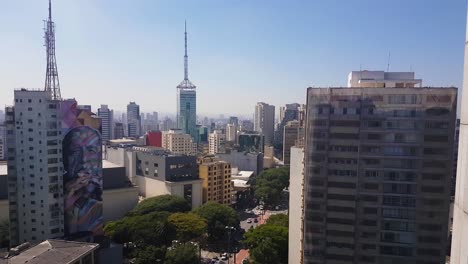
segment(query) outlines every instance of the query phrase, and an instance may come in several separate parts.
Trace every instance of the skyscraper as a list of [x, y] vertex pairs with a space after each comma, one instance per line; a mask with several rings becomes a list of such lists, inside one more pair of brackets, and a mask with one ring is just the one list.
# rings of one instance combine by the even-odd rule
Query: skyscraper
[[114, 125], [113, 139], [120, 139], [125, 137], [123, 136], [125, 136], [123, 123], [119, 122], [116, 122]]
[[140, 109], [139, 105], [134, 102], [130, 102], [127, 106], [127, 116], [128, 136], [131, 137], [137, 137], [141, 136], [141, 122]]
[[[450, 199], [450, 181], [453, 163], [452, 159], [457, 96], [457, 88], [430, 88], [414, 87], [423, 81], [414, 78], [414, 73], [394, 73], [372, 72], [376, 78], [366, 77], [352, 82], [368, 83], [369, 87], [329, 88], [309, 88], [307, 92], [307, 114], [304, 155], [305, 175], [304, 183], [303, 256], [304, 263], [445, 263], [448, 228], [448, 218]], [[385, 75], [393, 78], [378, 78]]]
[[104, 141], [108, 141], [112, 139], [114, 139], [113, 134], [113, 110], [109, 110], [108, 105], [101, 105], [101, 106], [98, 110], [98, 115], [101, 120], [101, 129], [102, 133], [101, 133], [103, 142]]
[[208, 138], [209, 144], [209, 154], [225, 153], [225, 134], [223, 134], [220, 130], [216, 130], [209, 134], [209, 140]]
[[194, 141], [198, 141], [198, 132], [196, 126], [196, 86], [192, 84], [188, 77], [188, 66], [187, 43], [187, 36], [186, 23], [185, 26], [185, 45], [184, 68], [184, 79], [177, 87], [177, 116], [178, 128], [182, 129], [184, 133], [191, 135]]
[[284, 127], [282, 144], [283, 146], [283, 163], [286, 165], [290, 163], [290, 159], [291, 147], [295, 145], [297, 141], [298, 137], [299, 123], [299, 121], [295, 120], [291, 121], [288, 121]]
[[265, 144], [272, 144], [274, 137], [274, 124], [275, 110], [275, 106], [267, 104], [268, 103], [258, 102], [255, 108], [254, 125], [254, 130], [264, 135]]
[[4, 124], [2, 120], [0, 123], [0, 160], [2, 160], [6, 159], [6, 129]]

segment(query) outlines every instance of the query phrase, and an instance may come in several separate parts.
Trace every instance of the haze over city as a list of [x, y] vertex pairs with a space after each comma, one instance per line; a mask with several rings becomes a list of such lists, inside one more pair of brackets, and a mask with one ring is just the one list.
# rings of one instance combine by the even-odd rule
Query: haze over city
[[[466, 1], [419, 0], [377, 1], [366, 0], [352, 1], [237, 1], [233, 2], [217, 1], [99, 1], [86, 0], [82, 1], [56, 1], [53, 8], [57, 39], [57, 61], [63, 95], [97, 107], [104, 103], [117, 111], [123, 111], [130, 100], [139, 103], [143, 112], [157, 111], [175, 114], [176, 86], [183, 78], [183, 42], [184, 20], [188, 22], [189, 77], [197, 87], [198, 115], [233, 114], [251, 116], [256, 102], [263, 101], [276, 105], [294, 102], [305, 103], [305, 88], [311, 86], [346, 86], [346, 76], [350, 70], [386, 70], [390, 51], [390, 70], [401, 71], [413, 70], [429, 86], [461, 86]], [[42, 21], [48, 14], [41, 1], [16, 0], [3, 2], [0, 11], [1, 34], [0, 55], [5, 63], [0, 64], [1, 75], [0, 105], [11, 105], [13, 98], [12, 88], [44, 88], [44, 55]]]

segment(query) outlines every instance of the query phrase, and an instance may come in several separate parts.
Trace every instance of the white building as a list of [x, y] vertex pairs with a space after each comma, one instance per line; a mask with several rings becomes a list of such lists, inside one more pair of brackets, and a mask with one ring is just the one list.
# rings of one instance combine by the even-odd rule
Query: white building
[[28, 241], [37, 242], [53, 237], [59, 237], [64, 235], [64, 201], [63, 196], [64, 190], [62, 176], [64, 172], [62, 160], [62, 139], [59, 115], [59, 101], [50, 100], [50, 92], [45, 91], [20, 89], [14, 92], [15, 106], [7, 108], [6, 124], [7, 130], [7, 141], [15, 144], [9, 145], [14, 151], [8, 153], [8, 175], [10, 218], [10, 240], [12, 245]]
[[226, 127], [226, 141], [231, 142], [237, 142], [237, 128], [236, 124], [227, 124]]
[[225, 151], [225, 134], [224, 134], [219, 130], [215, 130], [214, 132], [209, 134], [209, 140], [208, 138], [209, 144], [209, 153], [211, 154], [224, 153]]
[[134, 102], [130, 102], [127, 106], [127, 116], [128, 136], [131, 137], [139, 137], [141, 134], [141, 124], [140, 107]]
[[254, 130], [264, 135], [265, 144], [272, 144], [274, 137], [274, 127], [275, 121], [274, 123], [275, 113], [275, 106], [267, 104], [268, 103], [259, 102], [255, 107], [254, 126]]
[[162, 132], [162, 147], [170, 151], [174, 154], [178, 154], [189, 155], [197, 153], [197, 146], [194, 142], [191, 135], [183, 133], [182, 129], [171, 129], [172, 130]]
[[291, 150], [290, 175], [289, 198], [289, 240], [288, 263], [291, 264], [303, 263], [302, 258], [302, 238], [303, 234], [302, 229], [303, 207], [303, 196], [304, 166], [303, 157], [304, 159], [304, 148], [292, 147]]
[[112, 139], [114, 139], [113, 132], [113, 110], [109, 110], [108, 105], [101, 105], [101, 106], [98, 110], [98, 115], [101, 120], [101, 131], [102, 141], [108, 141]]
[[353, 71], [349, 73], [348, 78], [348, 87], [363, 87], [367, 88], [372, 87], [379, 88], [383, 87], [402, 88], [410, 88], [419, 86], [420, 88], [422, 85], [422, 79], [415, 79], [415, 72], [395, 72], [373, 71], [369, 71], [365, 70], [363, 71]]

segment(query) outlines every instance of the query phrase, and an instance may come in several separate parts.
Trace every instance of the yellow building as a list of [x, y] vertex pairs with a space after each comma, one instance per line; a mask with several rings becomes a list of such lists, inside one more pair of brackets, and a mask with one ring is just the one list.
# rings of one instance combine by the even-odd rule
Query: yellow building
[[203, 181], [203, 203], [210, 201], [214, 201], [222, 204], [229, 205], [231, 204], [232, 183], [231, 182], [231, 165], [224, 161], [222, 161], [217, 158], [213, 156], [205, 156], [198, 159], [199, 169], [199, 176]]

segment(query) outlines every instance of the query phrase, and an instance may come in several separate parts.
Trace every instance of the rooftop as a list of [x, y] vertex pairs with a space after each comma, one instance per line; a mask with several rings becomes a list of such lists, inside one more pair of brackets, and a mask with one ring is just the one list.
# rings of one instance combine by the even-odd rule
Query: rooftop
[[28, 249], [13, 257], [6, 260], [0, 260], [0, 264], [26, 264], [24, 263], [33, 264], [64, 264], [73, 263], [82, 257], [98, 248], [99, 244], [79, 242], [49, 239], [49, 240], [44, 241], [39, 244]]
[[114, 168], [125, 167], [120, 165], [119, 165], [103, 159], [102, 161], [102, 165], [103, 169], [110, 168]]

